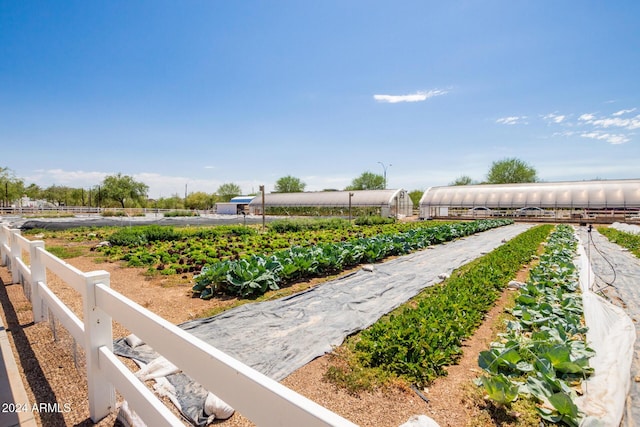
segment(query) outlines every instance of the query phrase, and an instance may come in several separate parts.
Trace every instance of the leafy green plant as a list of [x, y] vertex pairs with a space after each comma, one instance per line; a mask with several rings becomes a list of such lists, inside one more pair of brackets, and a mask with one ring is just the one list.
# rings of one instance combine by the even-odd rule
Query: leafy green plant
[[47, 246], [47, 251], [61, 259], [65, 259], [72, 258], [80, 256], [84, 253], [83, 249], [79, 247], [57, 246]]
[[508, 378], [501, 374], [493, 376], [488, 376], [482, 377], [482, 383], [489, 397], [496, 402], [503, 405], [508, 404], [516, 400], [518, 396], [518, 386], [512, 383]]
[[[546, 225], [533, 228], [520, 235], [454, 274], [441, 285], [425, 289], [414, 302], [384, 318], [360, 334], [355, 350], [364, 366], [383, 369], [394, 373], [415, 384], [426, 385], [439, 376], [446, 375], [445, 366], [455, 363], [461, 354], [462, 341], [470, 336], [481, 323], [485, 312], [492, 306], [500, 291], [522, 265], [529, 261], [552, 228]], [[520, 360], [512, 360], [503, 358], [515, 366]], [[450, 231], [448, 235], [456, 234]]]
[[635, 256], [640, 258], [640, 234], [635, 234], [622, 231], [618, 230], [614, 228], [606, 227], [598, 227], [598, 231], [605, 236], [612, 242], [624, 247], [630, 250]]
[[389, 224], [393, 223], [397, 220], [392, 217], [384, 217], [376, 215], [371, 215], [367, 216], [359, 216], [355, 219], [354, 223], [357, 225], [370, 225]]
[[530, 273], [529, 279], [516, 300], [516, 306], [511, 310], [517, 321], [509, 321], [505, 332], [500, 335], [500, 341], [492, 342], [490, 349], [479, 353], [478, 364], [487, 374], [478, 381], [485, 389], [490, 398], [501, 404], [506, 404], [505, 398], [496, 392], [498, 386], [506, 388], [505, 381], [510, 382], [512, 389], [517, 386], [519, 395], [530, 396], [538, 402], [538, 414], [545, 420], [570, 426], [578, 426], [583, 416], [574, 403], [576, 395], [573, 387], [592, 374], [593, 370], [589, 365], [589, 360], [595, 353], [586, 344], [586, 328], [583, 323], [581, 298], [578, 292], [578, 277], [573, 261], [577, 244], [571, 227], [561, 224], [550, 236], [544, 253], [540, 258], [540, 262]]
[[166, 212], [162, 215], [165, 217], [188, 217], [199, 216], [198, 212], [189, 210], [175, 210], [177, 211], [172, 211]]
[[[251, 295], [256, 296], [259, 290], [275, 289], [294, 280], [322, 275], [337, 271], [347, 266], [355, 265], [361, 262], [376, 262], [388, 256], [404, 254], [421, 248], [494, 227], [510, 224], [511, 220], [485, 220], [468, 223], [457, 223], [415, 228], [403, 233], [391, 233], [381, 234], [370, 237], [361, 237], [345, 242], [320, 243], [318, 239], [308, 242], [306, 246], [294, 246], [268, 254], [260, 254], [250, 253], [244, 256], [224, 261], [229, 263], [232, 270], [235, 263], [243, 265], [237, 269], [241, 272], [260, 262], [272, 270], [273, 282], [270, 281], [268, 286], [257, 286], [253, 283], [248, 285], [252, 290]], [[230, 288], [221, 283], [211, 283], [212, 288], [223, 292], [230, 291], [232, 295], [237, 295], [236, 288], [245, 288], [240, 282], [245, 275], [239, 273]], [[202, 295], [201, 284], [192, 290]], [[205, 296], [210, 296], [212, 291], [206, 291]], [[252, 259], [247, 265], [246, 257]]]
[[331, 230], [347, 228], [351, 227], [352, 225], [348, 220], [337, 218], [326, 218], [318, 219], [304, 218], [302, 219], [283, 219], [270, 222], [268, 226], [269, 230], [278, 233], [293, 232], [297, 232], [305, 230], [323, 230], [327, 229]]

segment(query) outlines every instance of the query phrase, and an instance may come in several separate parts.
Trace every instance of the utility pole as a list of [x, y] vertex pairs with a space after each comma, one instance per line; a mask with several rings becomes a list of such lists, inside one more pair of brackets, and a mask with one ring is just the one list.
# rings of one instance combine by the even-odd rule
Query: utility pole
[[385, 165], [385, 164], [381, 162], [377, 162], [382, 165], [383, 169], [384, 185], [384, 189], [388, 188], [387, 187], [387, 167], [389, 167], [393, 165], [391, 164]]
[[351, 223], [352, 216], [351, 214], [352, 202], [352, 198], [354, 195], [354, 193], [353, 192], [349, 192], [349, 206], [348, 204], [349, 210], [349, 222]]
[[259, 187], [261, 194], [261, 200], [262, 220], [262, 230], [264, 233], [265, 229], [265, 189], [264, 185], [260, 185]]

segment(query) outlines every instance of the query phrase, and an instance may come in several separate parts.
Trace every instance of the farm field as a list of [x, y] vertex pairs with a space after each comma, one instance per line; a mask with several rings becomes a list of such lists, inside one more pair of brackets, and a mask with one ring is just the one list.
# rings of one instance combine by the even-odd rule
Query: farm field
[[[178, 323], [246, 302], [236, 296], [219, 293], [207, 300], [193, 297], [199, 294], [192, 291], [192, 279], [197, 272], [187, 270], [170, 274], [162, 273], [165, 269], [158, 269], [158, 260], [163, 263], [162, 256], [156, 257], [145, 267], [124, 267], [123, 263], [131, 260], [126, 254], [136, 252], [124, 250], [118, 256], [125, 261], [114, 262], [114, 251], [88, 251], [107, 236], [93, 230], [84, 230], [64, 236], [60, 232], [45, 237], [37, 232], [33, 235], [48, 241], [47, 247], [75, 249], [81, 253], [75, 252], [66, 260], [84, 270], [104, 269], [112, 273], [112, 287], [173, 322]], [[429, 414], [438, 420], [436, 412], [439, 404], [443, 411], [441, 425], [459, 425], [464, 416], [454, 417], [449, 404], [450, 398], [461, 399], [460, 411], [468, 413], [478, 409], [468, 388], [460, 385], [454, 390], [449, 386], [437, 384], [454, 384], [458, 377], [455, 366], [446, 368], [450, 376], [433, 381], [433, 377], [427, 380], [431, 403], [427, 405], [411, 390], [404, 386], [388, 386], [382, 394], [378, 391], [366, 391], [358, 394], [357, 401], [353, 401], [354, 397], [324, 379], [324, 372], [336, 361], [327, 356], [316, 360], [285, 379], [283, 383], [315, 399], [334, 399], [338, 402], [347, 402], [375, 419], [356, 421], [362, 425], [396, 425], [391, 420], [410, 417], [412, 411]], [[489, 323], [485, 322], [473, 338], [466, 340], [464, 348], [477, 348], [474, 355], [455, 356], [464, 368], [462, 376], [477, 375], [477, 355], [480, 350], [486, 349], [493, 333]], [[332, 270], [309, 278], [295, 280], [280, 289], [267, 291], [266, 295], [255, 297], [251, 301], [263, 298], [272, 298], [306, 288], [338, 274]], [[379, 420], [380, 412], [360, 407], [365, 401], [369, 405], [389, 409], [389, 401], [396, 405], [401, 413], [399, 418], [397, 414], [384, 421]], [[312, 238], [317, 246], [330, 241], [318, 236], [337, 234], [339, 241], [354, 240], [350, 237], [344, 237], [340, 232], [328, 234], [325, 230]], [[527, 269], [520, 269], [527, 261], [518, 261], [506, 275], [523, 279]], [[382, 226], [377, 226], [366, 232], [359, 232], [355, 239], [384, 234]], [[499, 297], [495, 313], [491, 312], [485, 319], [494, 319], [508, 301], [508, 297]], [[289, 243], [310, 240], [311, 233], [307, 230], [298, 239], [289, 236]], [[224, 425], [248, 425], [242, 417], [234, 417]], [[409, 224], [393, 229], [393, 233], [409, 231], [417, 226]], [[272, 254], [281, 249], [270, 241], [271, 251], [262, 251]], [[242, 238], [233, 240], [243, 245], [242, 249], [247, 248], [247, 241]], [[240, 254], [228, 255], [227, 261], [238, 260]], [[483, 324], [482, 320], [474, 320], [475, 327]], [[494, 298], [498, 298], [502, 291], [497, 288]], [[189, 266], [187, 260], [176, 265]], [[172, 250], [163, 247], [161, 251], [168, 253]], [[255, 240], [248, 247], [258, 247]], [[121, 336], [128, 332], [116, 329]], [[319, 391], [323, 391], [323, 397], [315, 396]], [[82, 238], [82, 232], [90, 239]], [[101, 423], [109, 423], [114, 421], [105, 420]], [[375, 262], [372, 258], [366, 262]], [[40, 332], [46, 334], [46, 329]]]

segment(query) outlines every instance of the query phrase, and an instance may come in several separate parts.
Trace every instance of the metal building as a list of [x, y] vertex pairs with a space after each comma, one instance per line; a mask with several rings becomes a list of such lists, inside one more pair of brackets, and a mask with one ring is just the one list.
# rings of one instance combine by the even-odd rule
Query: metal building
[[228, 202], [224, 202], [216, 203], [216, 213], [221, 214], [238, 215], [245, 212], [246, 214], [249, 203], [253, 200], [255, 196], [236, 196]]

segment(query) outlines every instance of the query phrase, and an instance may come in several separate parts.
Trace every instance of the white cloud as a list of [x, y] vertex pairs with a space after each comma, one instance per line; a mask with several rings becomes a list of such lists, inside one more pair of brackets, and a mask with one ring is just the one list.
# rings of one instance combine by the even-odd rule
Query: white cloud
[[569, 137], [574, 135], [577, 133], [574, 131], [563, 131], [561, 132], [556, 132], [552, 134], [552, 136], [556, 136]]
[[613, 116], [617, 116], [624, 115], [624, 114], [633, 112], [637, 109], [635, 108], [631, 108], [633, 109], [624, 109], [619, 111], [612, 114]]
[[103, 172], [67, 171], [60, 169], [39, 169], [33, 174], [24, 177], [25, 183], [34, 183], [44, 188], [54, 185], [71, 187], [76, 188], [88, 188], [98, 184], [109, 174]]
[[500, 118], [496, 120], [496, 123], [501, 124], [509, 125], [522, 124], [527, 124], [526, 120], [528, 116], [510, 116], [506, 117]]
[[543, 119], [553, 123], [559, 124], [566, 120], [566, 116], [564, 115], [560, 115], [552, 113], [545, 115], [544, 117], [543, 115]]
[[629, 137], [623, 134], [613, 134], [596, 131], [590, 132], [585, 132], [580, 135], [581, 137], [605, 141], [613, 145], [623, 144], [630, 141]]
[[627, 129], [631, 130], [640, 128], [640, 115], [630, 119], [625, 119], [617, 117], [611, 118], [604, 118], [596, 120], [591, 121], [592, 124], [596, 126], [605, 128], [614, 127], [618, 127]]
[[593, 121], [595, 118], [595, 116], [591, 113], [586, 113], [579, 116], [579, 120], [589, 122]]
[[421, 102], [433, 97], [443, 95], [448, 92], [444, 90], [436, 89], [424, 92], [426, 91], [419, 91], [413, 94], [401, 95], [394, 95], [376, 94], [373, 96], [376, 101], [380, 102], [389, 103], [412, 102]]

